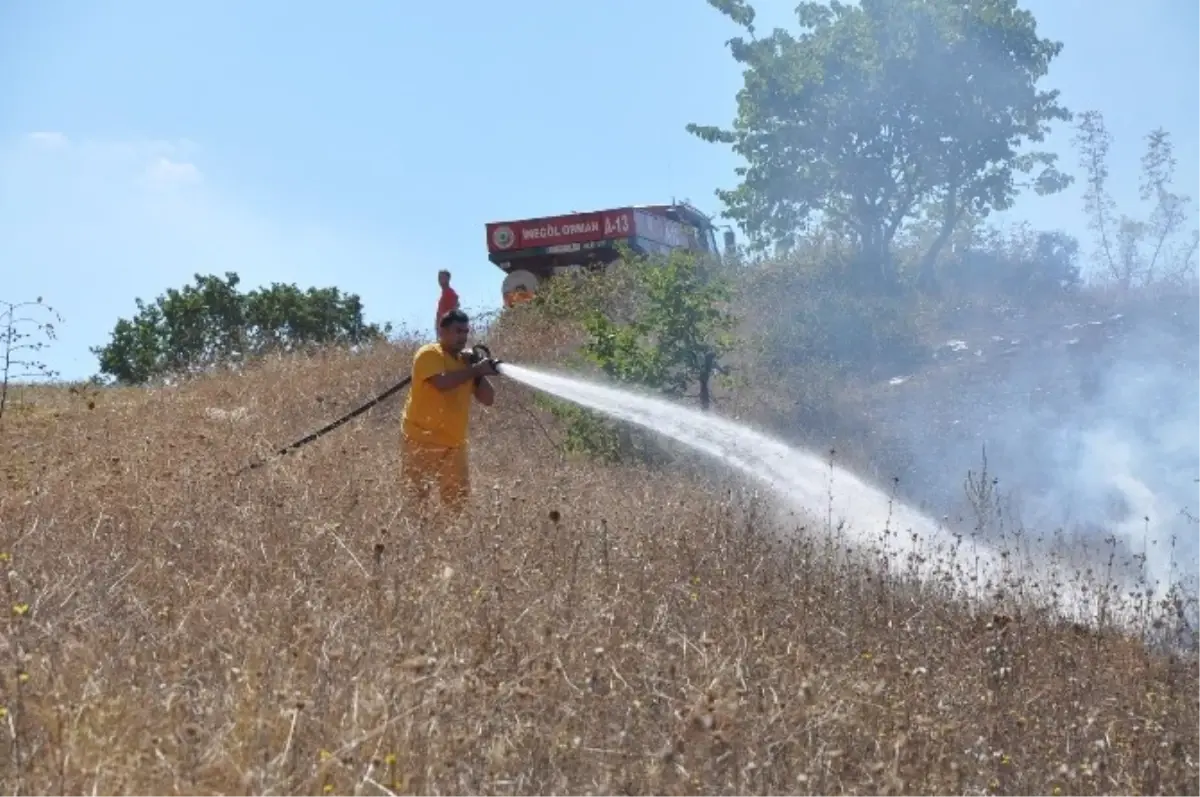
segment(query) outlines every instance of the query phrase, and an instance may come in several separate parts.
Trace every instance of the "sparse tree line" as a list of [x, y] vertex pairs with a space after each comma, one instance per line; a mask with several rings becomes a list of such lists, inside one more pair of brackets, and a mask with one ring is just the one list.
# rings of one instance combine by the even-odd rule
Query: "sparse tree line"
[[1154, 129], [1146, 136], [1146, 149], [1141, 161], [1140, 199], [1150, 203], [1150, 211], [1143, 219], [1118, 213], [1116, 204], [1108, 192], [1108, 155], [1111, 139], [1100, 112], [1091, 111], [1080, 114], [1075, 141], [1080, 150], [1081, 166], [1086, 176], [1085, 202], [1090, 227], [1097, 236], [1097, 248], [1094, 257], [1103, 277], [1126, 290], [1159, 282], [1179, 282], [1195, 278], [1200, 232], [1186, 229], [1192, 197], [1172, 191], [1177, 163], [1169, 133], [1161, 128]]
[[[727, 217], [742, 229], [748, 244], [732, 263], [709, 264], [683, 254], [630, 259], [607, 279], [625, 285], [621, 296], [601, 297], [597, 286], [573, 283], [546, 289], [529, 310], [551, 314], [573, 300], [590, 340], [580, 354], [610, 377], [709, 402], [711, 380], [734, 378], [721, 360], [734, 346], [739, 294], [805, 295], [807, 303], [781, 317], [798, 357], [847, 363], [869, 351], [877, 358], [905, 356], [905, 298], [975, 290], [1035, 303], [1099, 280], [1127, 291], [1151, 284], [1194, 281], [1200, 233], [1187, 227], [1191, 199], [1172, 188], [1176, 163], [1169, 133], [1158, 128], [1147, 134], [1140, 193], [1150, 210], [1140, 218], [1119, 212], [1109, 192], [1109, 132], [1095, 110], [1075, 115], [1061, 104], [1058, 91], [1040, 86], [1064, 45], [1037, 37], [1034, 16], [1011, 0], [864, 0], [857, 4], [804, 2], [796, 8], [798, 30], [758, 35], [753, 8], [744, 0], [706, 0], [744, 32], [727, 43], [745, 75], [732, 126], [686, 125], [700, 139], [729, 147], [743, 159], [736, 187], [716, 191]], [[196, 276], [193, 284], [169, 290], [150, 304], [138, 299], [136, 315], [116, 322], [108, 343], [94, 348], [101, 378], [130, 385], [310, 346], [367, 344], [386, 337], [391, 328], [365, 322], [360, 297], [333, 289], [276, 284], [243, 294], [236, 273]], [[1080, 242], [1062, 231], [1021, 229], [1007, 235], [986, 225], [991, 214], [1011, 208], [1022, 191], [1055, 194], [1076, 181], [1060, 169], [1057, 155], [1037, 149], [1055, 123], [1074, 125], [1086, 210], [1095, 241], [1089, 256], [1093, 274], [1082, 271]], [[15, 333], [18, 304], [9, 307], [5, 348], [15, 352], [30, 342]], [[580, 447], [596, 449], [612, 444], [592, 440], [579, 420]], [[21, 359], [5, 360], [4, 386]]]
[[241, 278], [232, 271], [222, 277], [196, 274], [192, 285], [170, 289], [152, 304], [136, 299], [137, 313], [131, 320], [119, 319], [107, 345], [91, 348], [99, 360], [101, 373], [123, 384], [142, 384], [165, 375], [202, 372], [218, 365], [236, 364], [268, 354], [293, 352], [316, 346], [365, 344], [384, 338], [391, 328], [364, 322], [362, 301], [356, 294], [344, 294], [336, 287], [301, 289], [294, 285], [277, 283], [244, 293], [237, 290]]
[[[196, 274], [192, 284], [170, 289], [150, 303], [136, 298], [137, 313], [130, 319], [121, 318], [115, 324], [107, 344], [90, 348], [99, 360], [99, 373], [91, 379], [96, 384], [145, 385], [156, 380], [205, 372], [217, 367], [234, 367], [265, 355], [304, 351], [325, 346], [363, 346], [386, 339], [392, 326], [365, 322], [362, 299], [335, 287], [300, 289], [297, 285], [277, 283], [247, 292], [239, 291], [240, 277], [232, 271], [221, 276]], [[0, 417], [13, 381], [30, 378], [55, 378], [58, 374], [39, 359], [38, 353], [55, 338], [55, 323], [62, 321], [55, 310], [38, 297], [36, 301], [12, 303], [0, 301]]]

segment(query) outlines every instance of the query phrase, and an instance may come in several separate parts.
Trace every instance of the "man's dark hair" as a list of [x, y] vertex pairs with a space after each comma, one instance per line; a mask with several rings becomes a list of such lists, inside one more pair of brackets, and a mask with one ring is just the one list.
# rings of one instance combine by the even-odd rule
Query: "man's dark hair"
[[453, 324], [460, 323], [469, 324], [469, 317], [462, 309], [455, 309], [449, 311], [443, 315], [439, 321], [439, 328], [443, 329]]

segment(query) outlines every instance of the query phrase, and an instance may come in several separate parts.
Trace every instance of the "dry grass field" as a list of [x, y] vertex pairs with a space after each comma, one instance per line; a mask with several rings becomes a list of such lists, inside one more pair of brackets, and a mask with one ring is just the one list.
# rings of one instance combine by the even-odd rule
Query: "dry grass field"
[[397, 405], [381, 408], [269, 467], [238, 474], [241, 466], [352, 408], [407, 373], [409, 351], [389, 349], [356, 358], [338, 354], [279, 362], [170, 389], [139, 391], [26, 390], [0, 425], [0, 549], [4, 558], [7, 628], [0, 640], [0, 789], [5, 793], [354, 793], [1198, 794], [1197, 658], [1160, 655], [1118, 635], [1052, 625], [1032, 613], [971, 614], [931, 590], [906, 587], [830, 560], [824, 547], [804, 540], [775, 547], [761, 533], [765, 513], [752, 491], [708, 488], [681, 475], [563, 461], [520, 387], [500, 380], [496, 407], [476, 413], [472, 439], [473, 507], [458, 524], [408, 515], [398, 490]]

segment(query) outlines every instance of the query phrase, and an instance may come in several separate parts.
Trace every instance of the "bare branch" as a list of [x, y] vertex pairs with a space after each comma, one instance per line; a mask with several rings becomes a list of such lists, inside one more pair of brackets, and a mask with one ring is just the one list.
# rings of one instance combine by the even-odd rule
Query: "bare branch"
[[[47, 347], [47, 341], [57, 340], [56, 323], [62, 323], [62, 317], [39, 296], [34, 301], [12, 302], [0, 299], [0, 421], [7, 405], [10, 386], [14, 380], [39, 378], [48, 379], [58, 378], [59, 374], [42, 361], [22, 352], [38, 352]], [[34, 308], [54, 320], [41, 320], [31, 312]], [[39, 335], [45, 340], [36, 340]]]

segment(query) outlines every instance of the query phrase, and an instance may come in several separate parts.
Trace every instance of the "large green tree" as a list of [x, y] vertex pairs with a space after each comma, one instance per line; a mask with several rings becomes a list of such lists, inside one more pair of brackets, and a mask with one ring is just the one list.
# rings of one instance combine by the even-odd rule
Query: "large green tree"
[[1071, 180], [1056, 169], [1054, 154], [1021, 150], [1023, 143], [1043, 141], [1052, 120], [1070, 120], [1070, 113], [1058, 103], [1058, 92], [1036, 86], [1063, 45], [1038, 37], [1034, 17], [1011, 0], [861, 0], [859, 4], [803, 2], [796, 9], [801, 31], [797, 36], [779, 28], [763, 39], [755, 36], [754, 10], [743, 0], [707, 0], [749, 34], [729, 41], [733, 57], [744, 66], [744, 86], [737, 96], [738, 114], [731, 129], [690, 124], [688, 130], [706, 141], [727, 144], [746, 161], [738, 188], [716, 192], [756, 249], [789, 242], [815, 220], [830, 226], [853, 241], [858, 274], [869, 279], [889, 280], [895, 276], [891, 242], [907, 221], [920, 218], [936, 222], [938, 232], [921, 258], [921, 277], [931, 281], [936, 259], [959, 223], [1010, 207], [1021, 188], [1031, 185], [1041, 194], [1063, 189]]
[[300, 289], [293, 284], [273, 283], [268, 287], [243, 293], [238, 290], [240, 279], [233, 271], [222, 277], [194, 274], [194, 284], [168, 290], [151, 304], [136, 298], [137, 314], [131, 319], [118, 319], [107, 345], [90, 349], [99, 359], [101, 373], [123, 384], [141, 384], [166, 374], [196, 372], [220, 363], [238, 362], [273, 351], [284, 352], [311, 345], [354, 345], [382, 338], [391, 328], [364, 323], [362, 302], [356, 294], [344, 294], [336, 287]]

